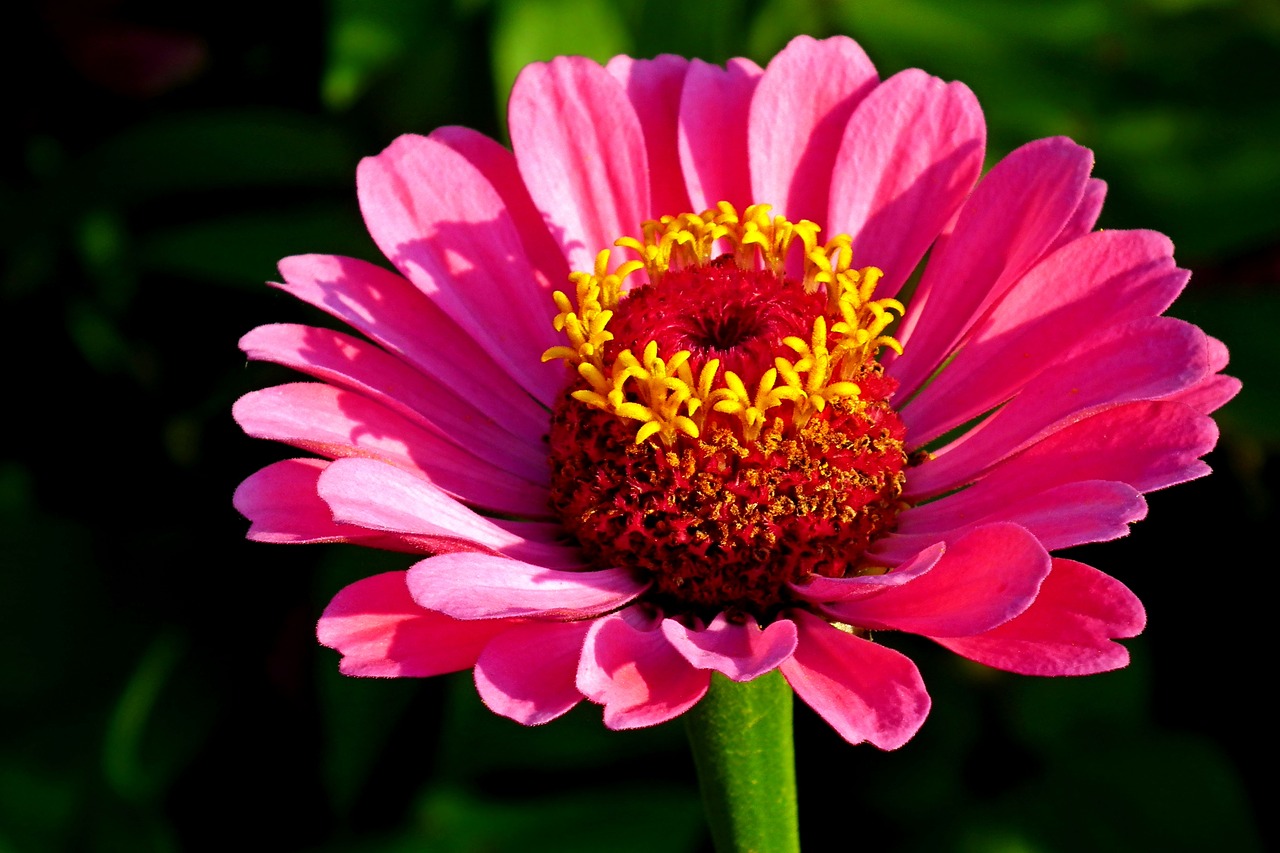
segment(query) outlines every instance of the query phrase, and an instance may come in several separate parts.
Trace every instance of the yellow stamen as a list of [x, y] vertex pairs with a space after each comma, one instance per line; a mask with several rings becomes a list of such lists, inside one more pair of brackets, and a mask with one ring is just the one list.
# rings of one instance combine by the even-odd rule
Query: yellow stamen
[[[610, 250], [598, 253], [593, 273], [575, 272], [569, 277], [575, 288], [576, 306], [564, 292], [556, 291], [554, 327], [565, 335], [568, 344], [549, 348], [541, 360], [561, 359], [576, 370], [589, 387], [571, 393], [581, 403], [639, 422], [636, 443], [656, 437], [669, 446], [683, 434], [697, 439], [712, 411], [737, 419], [744, 438], [754, 441], [770, 419], [770, 411], [789, 405], [793, 421], [799, 426], [836, 399], [857, 398], [861, 389], [849, 379], [884, 347], [902, 353], [900, 342], [883, 332], [904, 307], [895, 299], [871, 299], [882, 272], [875, 267], [852, 269], [851, 237], [838, 234], [823, 246], [818, 243], [819, 226], [805, 219], [794, 223], [781, 216], [769, 216], [770, 205], [750, 205], [740, 216], [733, 206], [724, 201], [700, 214], [687, 213], [642, 223], [642, 238], [622, 237], [615, 244], [638, 255], [610, 270]], [[624, 280], [644, 269], [650, 286], [658, 284], [668, 271], [704, 265], [727, 253], [745, 271], [763, 267], [785, 277], [787, 260], [796, 241], [803, 261], [803, 288], [810, 293], [826, 290], [829, 315], [839, 318], [828, 329], [826, 317], [816, 317], [809, 341], [790, 336], [783, 341], [798, 356], [793, 361], [781, 357], [761, 376], [753, 396], [732, 370], [719, 375], [719, 361], [714, 359], [703, 365], [695, 379], [688, 350], [664, 358], [650, 340], [639, 358], [626, 348], [607, 361], [604, 347], [615, 338], [607, 327], [624, 295]]]

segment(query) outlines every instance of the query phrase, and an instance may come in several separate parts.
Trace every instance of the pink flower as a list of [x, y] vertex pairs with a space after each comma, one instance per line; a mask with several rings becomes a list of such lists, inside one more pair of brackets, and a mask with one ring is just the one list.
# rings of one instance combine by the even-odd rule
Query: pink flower
[[718, 67], [672, 56], [598, 64], [573, 56], [527, 67], [515, 85], [509, 109], [514, 152], [461, 127], [401, 138], [358, 168], [359, 201], [371, 234], [398, 272], [348, 258], [306, 255], [281, 262], [282, 289], [348, 323], [365, 338], [295, 324], [258, 327], [241, 341], [249, 358], [284, 364], [317, 379], [249, 393], [234, 408], [244, 430], [317, 455], [274, 463], [250, 477], [235, 494], [253, 539], [269, 542], [348, 542], [420, 555], [409, 569], [363, 579], [338, 593], [319, 621], [319, 641], [342, 652], [341, 671], [362, 676], [425, 676], [470, 668], [489, 708], [527, 725], [547, 722], [589, 698], [613, 729], [660, 724], [699, 702], [714, 671], [743, 682], [774, 669], [847, 740], [895, 749], [917, 732], [931, 703], [914, 663], [882, 642], [887, 631], [913, 631], [977, 662], [1028, 675], [1078, 675], [1121, 667], [1145, 617], [1138, 600], [1116, 579], [1049, 551], [1122, 536], [1146, 511], [1143, 493], [1201, 476], [1218, 433], [1208, 414], [1236, 393], [1223, 344], [1163, 314], [1187, 281], [1165, 237], [1148, 231], [1093, 231], [1106, 187], [1090, 176], [1092, 153], [1064, 138], [1041, 139], [1012, 152], [982, 178], [985, 122], [970, 90], [911, 69], [882, 81], [853, 40], [797, 38], [763, 70], [743, 58]]

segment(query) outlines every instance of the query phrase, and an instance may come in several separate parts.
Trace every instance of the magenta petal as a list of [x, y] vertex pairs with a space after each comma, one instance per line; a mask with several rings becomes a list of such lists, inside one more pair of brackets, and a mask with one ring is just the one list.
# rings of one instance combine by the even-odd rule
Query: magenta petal
[[1046, 257], [1059, 248], [1090, 233], [1095, 225], [1103, 207], [1107, 188], [1106, 182], [1091, 177], [1086, 184], [1084, 193], [1076, 210], [1063, 229], [1044, 253]]
[[[1078, 351], [1089, 348], [1093, 336], [1081, 334], [1081, 329], [1100, 329], [1158, 315], [1170, 305], [1186, 283], [1189, 273], [1176, 267], [1172, 255], [1172, 244], [1163, 235], [1147, 231], [1104, 231], [1076, 240], [1036, 265], [1007, 291], [983, 321], [978, 323], [938, 381], [927, 386], [901, 410], [914, 442], [924, 443], [1006, 401], [1038, 373]], [[1099, 316], [1098, 305], [1108, 304], [1106, 315]]]
[[[1085, 480], [1060, 485], [1039, 493], [1018, 495], [1017, 499], [1003, 501], [988, 513], [980, 515], [969, 512], [963, 491], [907, 511], [900, 516], [897, 531], [891, 542], [895, 549], [918, 547], [943, 539], [949, 541], [971, 527], [996, 522], [1011, 522], [1029, 530], [1049, 551], [1092, 542], [1108, 541], [1128, 534], [1130, 524], [1145, 517], [1147, 506], [1139, 491], [1124, 483], [1100, 480]], [[874, 546], [868, 554], [874, 559], [883, 553]]]
[[918, 730], [929, 712], [930, 700], [917, 668], [905, 655], [835, 628], [810, 613], [797, 611], [790, 615], [797, 623], [799, 642], [795, 654], [779, 666], [795, 693], [851, 744], [869, 742], [882, 749], [890, 750], [903, 746]]
[[409, 570], [408, 585], [414, 599], [420, 606], [466, 620], [526, 617], [561, 620], [588, 618], [622, 607], [644, 591], [648, 585], [635, 580], [627, 569], [610, 569], [588, 572], [559, 571], [483, 553], [453, 553], [422, 560]]
[[747, 145], [749, 105], [763, 71], [759, 66], [747, 59], [732, 59], [722, 68], [694, 59], [690, 65], [680, 103], [679, 126], [679, 155], [693, 211], [698, 212], [713, 207], [720, 201], [727, 201], [741, 211], [753, 203]]
[[904, 556], [901, 564], [889, 572], [882, 574], [872, 574], [843, 578], [830, 578], [812, 575], [804, 584], [790, 584], [791, 589], [803, 600], [819, 604], [850, 601], [873, 595], [889, 587], [900, 586], [933, 569], [945, 552], [945, 543], [937, 542], [921, 548], [918, 544], [914, 552]]
[[592, 271], [598, 251], [611, 248], [619, 236], [639, 234], [640, 222], [650, 215], [649, 174], [644, 135], [634, 108], [621, 85], [601, 66], [583, 57], [558, 57], [550, 62], [528, 65], [516, 80], [509, 103], [509, 125], [514, 150], [522, 177], [573, 270]]
[[524, 252], [524, 246], [508, 208], [494, 187], [465, 157], [437, 139], [404, 134], [377, 156], [363, 159], [357, 171], [357, 188], [362, 212], [369, 232], [387, 257], [461, 328], [488, 351], [505, 356], [504, 366], [533, 395], [549, 406], [561, 390], [562, 380], [556, 371], [546, 370], [539, 359], [543, 351], [560, 342], [551, 322], [554, 312], [549, 283], [539, 279]]
[[1055, 557], [1052, 570], [1034, 604], [1020, 616], [988, 632], [968, 637], [935, 640], [964, 657], [1004, 670], [1029, 675], [1086, 675], [1126, 666], [1129, 652], [1112, 639], [1136, 636], [1145, 626], [1145, 613], [1137, 597], [1120, 582], [1084, 564]]
[[831, 176], [847, 123], [856, 105], [873, 90], [879, 80], [874, 67], [858, 43], [842, 36], [819, 41], [807, 36], [797, 36], [767, 66], [750, 105], [748, 144], [755, 203], [773, 204], [773, 212], [795, 221], [809, 219], [820, 222], [826, 216]]
[[1177, 402], [1133, 402], [1107, 409], [1062, 427], [1021, 453], [995, 466], [983, 479], [954, 496], [912, 509], [909, 513], [928, 510], [938, 526], [954, 527], [969, 519], [986, 516], [1026, 497], [1067, 483], [1085, 480], [1111, 480], [1123, 482], [1144, 493], [1206, 475], [1210, 469], [1200, 458], [1214, 448], [1219, 435], [1214, 421]]
[[677, 139], [678, 116], [683, 85], [691, 62], [683, 57], [665, 54], [649, 60], [616, 55], [605, 67], [624, 87], [643, 129], [650, 176], [651, 209], [654, 215], [675, 214], [690, 210], [690, 202], [682, 179]]
[[516, 227], [528, 258], [538, 276], [538, 287], [546, 292], [562, 287], [570, 271], [557, 243], [552, 237], [542, 216], [536, 207], [521, 176], [513, 153], [507, 148], [483, 134], [465, 127], [451, 126], [435, 129], [428, 137], [447, 146], [461, 155], [482, 174], [500, 196]]
[[1050, 557], [1043, 546], [1028, 532], [1015, 524], [993, 524], [972, 530], [951, 543], [935, 567], [900, 586], [886, 587], [877, 595], [826, 605], [823, 609], [838, 620], [861, 628], [901, 630], [931, 636], [967, 636], [991, 629], [1018, 615], [1029, 607], [1051, 567]]
[[535, 517], [546, 514], [546, 489], [472, 455], [366, 397], [319, 383], [296, 383], [248, 393], [233, 405], [233, 416], [249, 436], [280, 441], [327, 457], [366, 456], [411, 470], [465, 501], [502, 512]]
[[592, 623], [584, 621], [569, 623], [523, 623], [495, 637], [484, 649], [475, 665], [474, 676], [479, 696], [492, 711], [526, 725], [540, 725], [561, 716], [584, 698], [576, 685], [576, 675], [585, 637]]
[[335, 331], [293, 324], [273, 324], [256, 328], [241, 338], [240, 347], [250, 359], [282, 364], [321, 380], [361, 393], [463, 448], [487, 454], [494, 448], [503, 449], [505, 466], [534, 482], [546, 481], [545, 447], [540, 443], [527, 442], [507, 431], [476, 410], [457, 390], [434, 380], [372, 344]]
[[611, 729], [629, 729], [659, 724], [678, 716], [700, 700], [709, 686], [711, 672], [693, 667], [656, 626], [635, 627], [627, 614], [619, 613], [596, 620], [587, 635], [577, 675], [577, 688], [591, 700], [604, 706], [604, 722]]
[[845, 129], [832, 180], [828, 232], [850, 234], [856, 266], [878, 266], [885, 274], [877, 286], [876, 297], [895, 296], [946, 223], [954, 216], [980, 174], [985, 146], [986, 130], [981, 109], [971, 91], [961, 83], [948, 84], [914, 68], [887, 79], [859, 105]]
[[[448, 388], [468, 388], [468, 402], [510, 432], [537, 443], [546, 429], [545, 409], [529, 396], [503, 366], [409, 281], [394, 273], [357, 259], [320, 255], [284, 258], [279, 265], [284, 281], [281, 289], [345, 322]], [[558, 372], [551, 366], [546, 367], [553, 375]]]
[[721, 612], [702, 630], [693, 630], [672, 619], [663, 619], [660, 629], [670, 642], [697, 669], [715, 670], [736, 681], [749, 681], [775, 668], [794, 652], [797, 640], [794, 623], [786, 619], [778, 619], [763, 630], [750, 615], [740, 624], [731, 622]]
[[410, 597], [404, 572], [389, 572], [358, 581], [338, 592], [321, 617], [317, 627], [318, 642], [343, 654], [339, 671], [351, 676], [406, 677], [429, 676], [462, 670], [473, 666], [481, 651], [494, 636], [511, 627], [512, 623], [503, 621], [465, 622], [422, 609]]
[[1040, 259], [1079, 207], [1093, 161], [1092, 153], [1065, 138], [1049, 138], [1030, 143], [1009, 154], [985, 176], [959, 214], [953, 231], [937, 244], [896, 336], [906, 346], [904, 354], [893, 362], [889, 372], [900, 382], [899, 395], [906, 399], [940, 366], [973, 322], [1030, 267]]
[[354, 457], [336, 460], [320, 476], [317, 488], [336, 520], [369, 529], [404, 535], [436, 553], [463, 551], [487, 551], [553, 568], [581, 567], [582, 559], [576, 549], [543, 542], [529, 541], [498, 526], [462, 505], [433, 484], [405, 470], [371, 459]]
[[329, 463], [321, 459], [301, 458], [276, 462], [256, 472], [239, 485], [233, 497], [234, 508], [251, 521], [248, 539], [276, 543], [300, 543], [342, 541], [367, 535], [369, 531], [357, 527], [335, 523], [328, 505], [318, 496], [316, 486], [319, 475]]
[[247, 478], [236, 491], [233, 500], [235, 508], [252, 522], [246, 537], [251, 540], [276, 544], [355, 543], [362, 546], [411, 553], [430, 553], [434, 550], [417, 538], [335, 521], [331, 508], [318, 493], [318, 479], [331, 463], [325, 460], [310, 458], [296, 458], [273, 463]]
[[1241, 380], [1220, 374], [1208, 377], [1189, 388], [1171, 395], [1166, 399], [1179, 402], [1198, 412], [1210, 414], [1234, 398], [1242, 388]]
[[935, 458], [919, 466], [908, 481], [907, 492], [912, 496], [934, 495], [971, 481], [995, 463], [1080, 418], [1118, 404], [1162, 398], [1194, 385], [1208, 374], [1205, 335], [1194, 326], [1171, 318], [1155, 316], [1096, 334], [1089, 348], [1037, 374], [1017, 396], [982, 423], [939, 451]]

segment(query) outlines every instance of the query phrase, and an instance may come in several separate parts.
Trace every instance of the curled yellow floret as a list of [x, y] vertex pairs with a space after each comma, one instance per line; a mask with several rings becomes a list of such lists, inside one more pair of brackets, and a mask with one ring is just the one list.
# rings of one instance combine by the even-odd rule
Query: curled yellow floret
[[[786, 411], [798, 426], [835, 399], [857, 398], [861, 390], [851, 378], [885, 346], [901, 353], [901, 344], [883, 331], [905, 309], [896, 299], [872, 299], [881, 271], [874, 267], [853, 269], [850, 237], [839, 234], [824, 245], [818, 242], [819, 226], [805, 219], [796, 223], [769, 213], [770, 205], [751, 205], [741, 215], [728, 202], [698, 214], [689, 213], [643, 222], [641, 238], [621, 237], [615, 245], [636, 255], [610, 270], [611, 250], [600, 251], [593, 272], [571, 273], [575, 300], [557, 290], [554, 327], [566, 337], [566, 343], [546, 350], [543, 361], [560, 359], [575, 369], [586, 385], [571, 393], [578, 402], [639, 422], [636, 443], [656, 439], [670, 446], [682, 435], [697, 439], [713, 412], [737, 421], [744, 438], [753, 441], [772, 418]], [[815, 317], [809, 340], [790, 336], [780, 343], [795, 352], [795, 358], [780, 357], [756, 381], [753, 391], [732, 371], [719, 372], [719, 360], [711, 359], [694, 373], [690, 352], [659, 353], [657, 343], [649, 340], [638, 357], [627, 347], [609, 358], [605, 346], [615, 338], [607, 326], [628, 291], [627, 279], [643, 270], [647, 281], [631, 287], [658, 285], [669, 271], [705, 265], [728, 254], [744, 271], [765, 268], [785, 277], [787, 260], [798, 240], [803, 261], [802, 287], [809, 293], [826, 292], [828, 317]]]

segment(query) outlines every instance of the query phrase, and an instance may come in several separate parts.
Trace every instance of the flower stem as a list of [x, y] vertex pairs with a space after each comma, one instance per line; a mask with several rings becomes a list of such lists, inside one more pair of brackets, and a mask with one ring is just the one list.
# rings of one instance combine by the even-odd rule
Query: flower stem
[[792, 691], [779, 672], [773, 671], [752, 681], [740, 684], [713, 672], [707, 695], [684, 717], [699, 777], [700, 787], [716, 849], [720, 853], [745, 853], [749, 851], [799, 851], [799, 843], [792, 720]]

